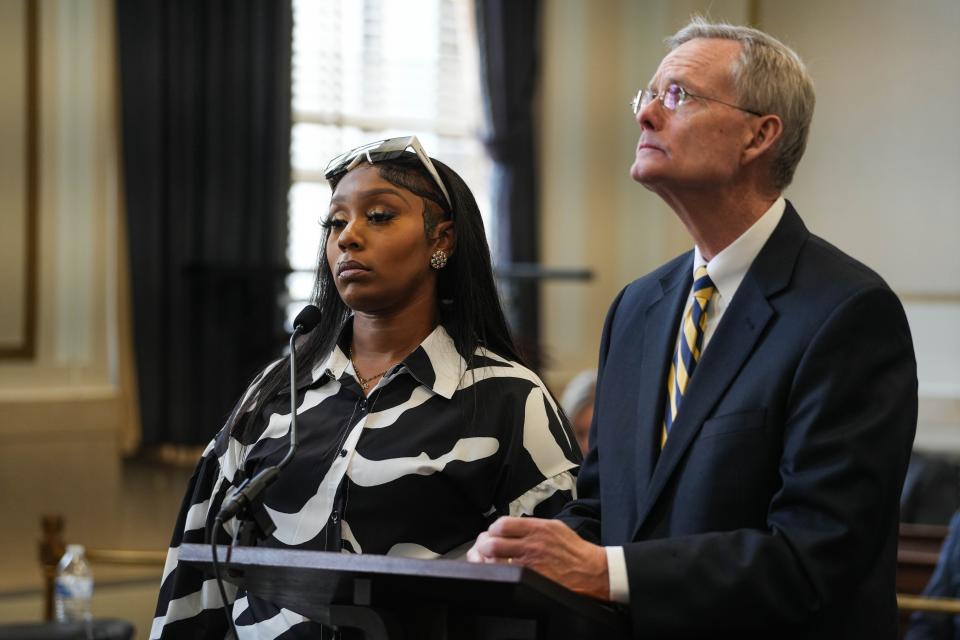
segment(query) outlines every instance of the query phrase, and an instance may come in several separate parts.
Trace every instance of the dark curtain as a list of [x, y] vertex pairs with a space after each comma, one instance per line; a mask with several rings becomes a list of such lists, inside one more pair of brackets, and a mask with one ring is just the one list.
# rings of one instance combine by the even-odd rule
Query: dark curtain
[[289, 0], [120, 0], [116, 3], [122, 108], [123, 164], [131, 266], [135, 348], [144, 444], [204, 444], [219, 429], [251, 377], [277, 353], [282, 342], [282, 313], [279, 302], [285, 268], [287, 197], [290, 179], [290, 73], [292, 12]]
[[[537, 68], [539, 9], [538, 0], [476, 0], [477, 23], [486, 119], [485, 144], [494, 164], [492, 174], [492, 201], [495, 220], [498, 262], [502, 265], [517, 263], [535, 263], [539, 261], [537, 184], [532, 103], [538, 74]], [[502, 282], [508, 316], [524, 355], [536, 366], [539, 360], [539, 282], [532, 280]]]

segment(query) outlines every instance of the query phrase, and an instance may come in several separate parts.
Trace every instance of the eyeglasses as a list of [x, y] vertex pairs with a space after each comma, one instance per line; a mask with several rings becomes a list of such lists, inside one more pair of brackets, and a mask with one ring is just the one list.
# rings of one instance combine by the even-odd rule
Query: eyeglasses
[[416, 136], [407, 136], [388, 139], [365, 144], [337, 156], [328, 163], [324, 175], [328, 181], [341, 174], [346, 173], [365, 161], [372, 164], [393, 159], [402, 156], [407, 149], [412, 149], [442, 192], [448, 207], [452, 208], [452, 203], [448, 193], [434, 165], [420, 143]]
[[683, 105], [690, 97], [715, 102], [760, 117], [761, 113], [730, 103], [714, 98], [692, 94], [679, 85], [672, 82], [663, 92], [658, 93], [650, 89], [641, 89], [629, 104], [635, 117], [647, 104], [656, 99], [668, 110], [675, 111]]

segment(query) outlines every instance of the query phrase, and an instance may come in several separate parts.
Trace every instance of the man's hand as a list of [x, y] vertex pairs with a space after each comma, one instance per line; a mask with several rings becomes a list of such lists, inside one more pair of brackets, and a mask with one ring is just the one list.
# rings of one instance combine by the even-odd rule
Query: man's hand
[[500, 517], [485, 532], [481, 533], [467, 555], [467, 559], [472, 562], [507, 562], [521, 564], [572, 590], [598, 599], [609, 600], [609, 580], [605, 548], [586, 542], [560, 521], [534, 518]]

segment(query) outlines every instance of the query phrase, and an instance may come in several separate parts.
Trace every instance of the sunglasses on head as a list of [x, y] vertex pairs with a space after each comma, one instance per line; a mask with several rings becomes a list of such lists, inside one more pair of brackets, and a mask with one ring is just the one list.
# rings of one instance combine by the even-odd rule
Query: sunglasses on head
[[412, 150], [440, 189], [446, 201], [448, 208], [452, 209], [451, 199], [434, 165], [420, 143], [416, 136], [392, 138], [365, 144], [337, 156], [328, 163], [324, 173], [325, 177], [328, 181], [351, 170], [363, 162], [373, 164], [401, 157], [408, 149]]

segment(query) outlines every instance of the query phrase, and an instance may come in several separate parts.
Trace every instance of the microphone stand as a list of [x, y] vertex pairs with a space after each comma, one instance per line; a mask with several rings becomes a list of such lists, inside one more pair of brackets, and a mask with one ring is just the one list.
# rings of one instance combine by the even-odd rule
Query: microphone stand
[[264, 509], [261, 502], [255, 502], [256, 498], [277, 479], [281, 470], [291, 461], [298, 447], [296, 408], [296, 356], [295, 341], [297, 337], [311, 329], [298, 322], [289, 340], [290, 388], [290, 407], [291, 415], [288, 450], [285, 456], [278, 464], [263, 469], [251, 478], [244, 480], [222, 507], [216, 518], [222, 523], [236, 515], [240, 523], [235, 542], [241, 546], [252, 546], [272, 533], [277, 528]]
[[229, 518], [237, 516], [239, 524], [233, 545], [252, 546], [271, 535], [276, 527], [257, 497], [276, 480], [280, 472], [292, 459], [298, 447], [296, 416], [296, 354], [295, 341], [298, 336], [310, 332], [320, 320], [320, 313], [317, 307], [308, 304], [298, 315], [294, 321], [294, 328], [289, 341], [290, 397], [291, 415], [288, 452], [278, 464], [263, 469], [251, 478], [244, 480], [226, 501], [216, 516], [210, 538], [214, 573], [230, 629], [234, 638], [238, 637], [221, 578], [217, 552], [216, 533]]

